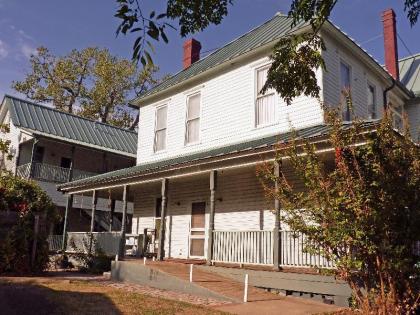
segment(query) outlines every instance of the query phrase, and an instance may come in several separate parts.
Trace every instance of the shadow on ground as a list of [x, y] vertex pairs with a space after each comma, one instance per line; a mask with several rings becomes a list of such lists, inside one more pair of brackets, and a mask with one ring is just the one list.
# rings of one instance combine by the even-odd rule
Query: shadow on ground
[[[79, 292], [51, 289], [31, 281], [19, 282], [12, 282], [5, 280], [0, 280], [0, 296], [1, 314], [13, 315], [56, 314], [94, 314], [98, 313], [98, 306], [102, 310], [107, 310], [105, 314], [122, 314], [115, 305], [108, 297], [101, 293], [93, 292]], [[79, 310], [81, 305], [83, 305], [83, 311]]]

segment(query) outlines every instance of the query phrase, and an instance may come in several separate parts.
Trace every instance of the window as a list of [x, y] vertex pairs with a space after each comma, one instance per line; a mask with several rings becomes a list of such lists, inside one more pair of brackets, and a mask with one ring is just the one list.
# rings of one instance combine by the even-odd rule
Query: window
[[402, 131], [404, 126], [403, 119], [403, 111], [401, 106], [397, 106], [390, 104], [389, 105], [389, 106], [392, 122], [394, 128], [400, 131]]
[[199, 142], [200, 132], [200, 121], [201, 95], [202, 94], [198, 93], [187, 97], [187, 108], [186, 121], [186, 125], [185, 144], [191, 144]]
[[262, 89], [267, 80], [267, 76], [269, 67], [265, 67], [256, 71], [256, 99], [255, 108], [256, 122], [255, 120], [256, 127], [272, 124], [276, 121], [275, 108], [275, 95], [274, 90], [271, 89], [266, 91], [263, 95], [260, 90]]
[[342, 116], [343, 120], [348, 121], [352, 120], [351, 119], [351, 113], [349, 105], [351, 94], [351, 71], [349, 66], [343, 62], [341, 62], [340, 65], [340, 84], [341, 84], [340, 88], [342, 107]]
[[63, 157], [62, 156], [60, 166], [63, 168], [67, 168], [68, 170], [71, 166], [72, 161], [71, 160], [70, 158]]
[[45, 151], [44, 147], [38, 146], [37, 145], [34, 153], [33, 162], [38, 163], [42, 163], [43, 161], [44, 155], [44, 151]]
[[154, 144], [154, 151], [156, 152], [161, 151], [166, 149], [166, 142], [167, 120], [167, 106], [165, 105], [166, 106], [161, 106], [156, 109], [155, 135]]
[[161, 219], [162, 200], [162, 198], [156, 198], [155, 207], [155, 223], [156, 235], [156, 239], [159, 239], [160, 235], [158, 234], [160, 233]]
[[369, 83], [368, 82], [367, 88], [368, 100], [367, 98], [368, 114], [368, 119], [375, 119], [376, 117], [376, 90], [375, 86]]

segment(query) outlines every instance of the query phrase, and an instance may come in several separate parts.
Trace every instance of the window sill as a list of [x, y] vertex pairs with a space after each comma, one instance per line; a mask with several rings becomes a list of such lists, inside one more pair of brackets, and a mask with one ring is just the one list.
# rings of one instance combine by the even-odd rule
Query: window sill
[[197, 142], [188, 143], [184, 144], [184, 147], [190, 147], [199, 145], [202, 143], [199, 141]]
[[273, 123], [267, 124], [255, 126], [251, 129], [253, 130], [258, 130], [274, 126], [279, 125], [279, 122], [275, 122]]

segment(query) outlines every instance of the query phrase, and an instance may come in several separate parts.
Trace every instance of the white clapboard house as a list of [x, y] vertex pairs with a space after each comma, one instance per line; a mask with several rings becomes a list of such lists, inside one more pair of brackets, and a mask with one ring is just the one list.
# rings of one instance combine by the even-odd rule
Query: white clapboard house
[[[266, 198], [256, 175], [256, 164], [274, 159], [274, 144], [288, 139], [291, 125], [297, 130], [299, 136], [314, 142], [325, 157], [332, 159], [331, 149], [325, 143], [327, 129], [324, 123], [324, 115], [318, 100], [306, 96], [297, 97], [289, 106], [273, 90], [261, 95], [260, 90], [264, 84], [270, 64], [269, 56], [278, 39], [290, 32], [302, 32], [310, 30], [308, 26], [300, 24], [291, 29], [291, 19], [278, 13], [273, 18], [210, 54], [200, 60], [200, 43], [193, 39], [186, 41], [184, 47], [184, 69], [132, 102], [140, 108], [140, 119], [136, 166], [60, 185], [59, 190], [71, 195], [92, 194], [105, 197], [110, 190], [125, 203], [129, 201], [134, 202], [132, 230], [121, 232], [141, 235], [155, 230], [156, 246], [146, 247], [145, 251], [155, 251], [159, 259], [201, 259], [213, 262], [274, 265], [274, 269], [284, 265], [332, 267], [330, 263], [318, 256], [302, 253], [303, 237], [294, 238], [276, 215], [280, 210], [274, 201]], [[374, 121], [382, 117], [385, 106], [392, 109], [396, 129], [402, 127], [404, 112], [408, 114], [415, 138], [420, 115], [420, 89], [419, 62], [416, 56], [398, 62], [394, 12], [390, 10], [383, 14], [386, 66], [381, 65], [344, 33], [328, 21], [320, 30], [327, 47], [323, 54], [328, 71], [318, 70], [317, 75], [321, 89], [321, 101], [329, 106], [336, 106], [341, 102], [343, 88], [350, 88], [356, 114], [366, 118], [366, 130], [373, 130], [375, 125]], [[353, 118], [345, 108], [342, 115], [347, 121]]]
[[[11, 132], [0, 134], [3, 139], [10, 141], [11, 161], [5, 155], [0, 154], [0, 169], [11, 171], [18, 176], [34, 180], [50, 197], [57, 208], [61, 218], [61, 222], [51, 229], [51, 233], [58, 234], [62, 232], [68, 198], [56, 189], [57, 184], [85, 178], [110, 171], [128, 167], [135, 164], [137, 133], [105, 124], [56, 110], [50, 107], [23, 100], [13, 96], [6, 95], [0, 105], [0, 124], [8, 124]], [[95, 231], [109, 231], [109, 222], [113, 221], [114, 229], [120, 229], [122, 206], [120, 202], [115, 205], [115, 211], [112, 221], [110, 216], [111, 212], [109, 198], [101, 198], [98, 202], [98, 210], [94, 223], [91, 214], [91, 197], [80, 195], [74, 198], [70, 206], [72, 210], [67, 212], [68, 218], [67, 231], [80, 232], [90, 231], [90, 227], [93, 221]]]

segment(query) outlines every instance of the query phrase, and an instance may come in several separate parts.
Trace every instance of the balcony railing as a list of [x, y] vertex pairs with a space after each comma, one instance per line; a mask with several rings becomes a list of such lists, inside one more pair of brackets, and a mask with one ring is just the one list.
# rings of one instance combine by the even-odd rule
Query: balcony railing
[[[40, 163], [26, 163], [28, 164], [21, 165], [17, 167], [17, 176], [25, 178], [31, 178], [43, 181], [55, 182], [59, 183], [68, 182], [70, 169], [48, 164]], [[73, 169], [72, 180], [76, 180], [86, 178], [91, 176], [98, 175], [96, 173]]]

